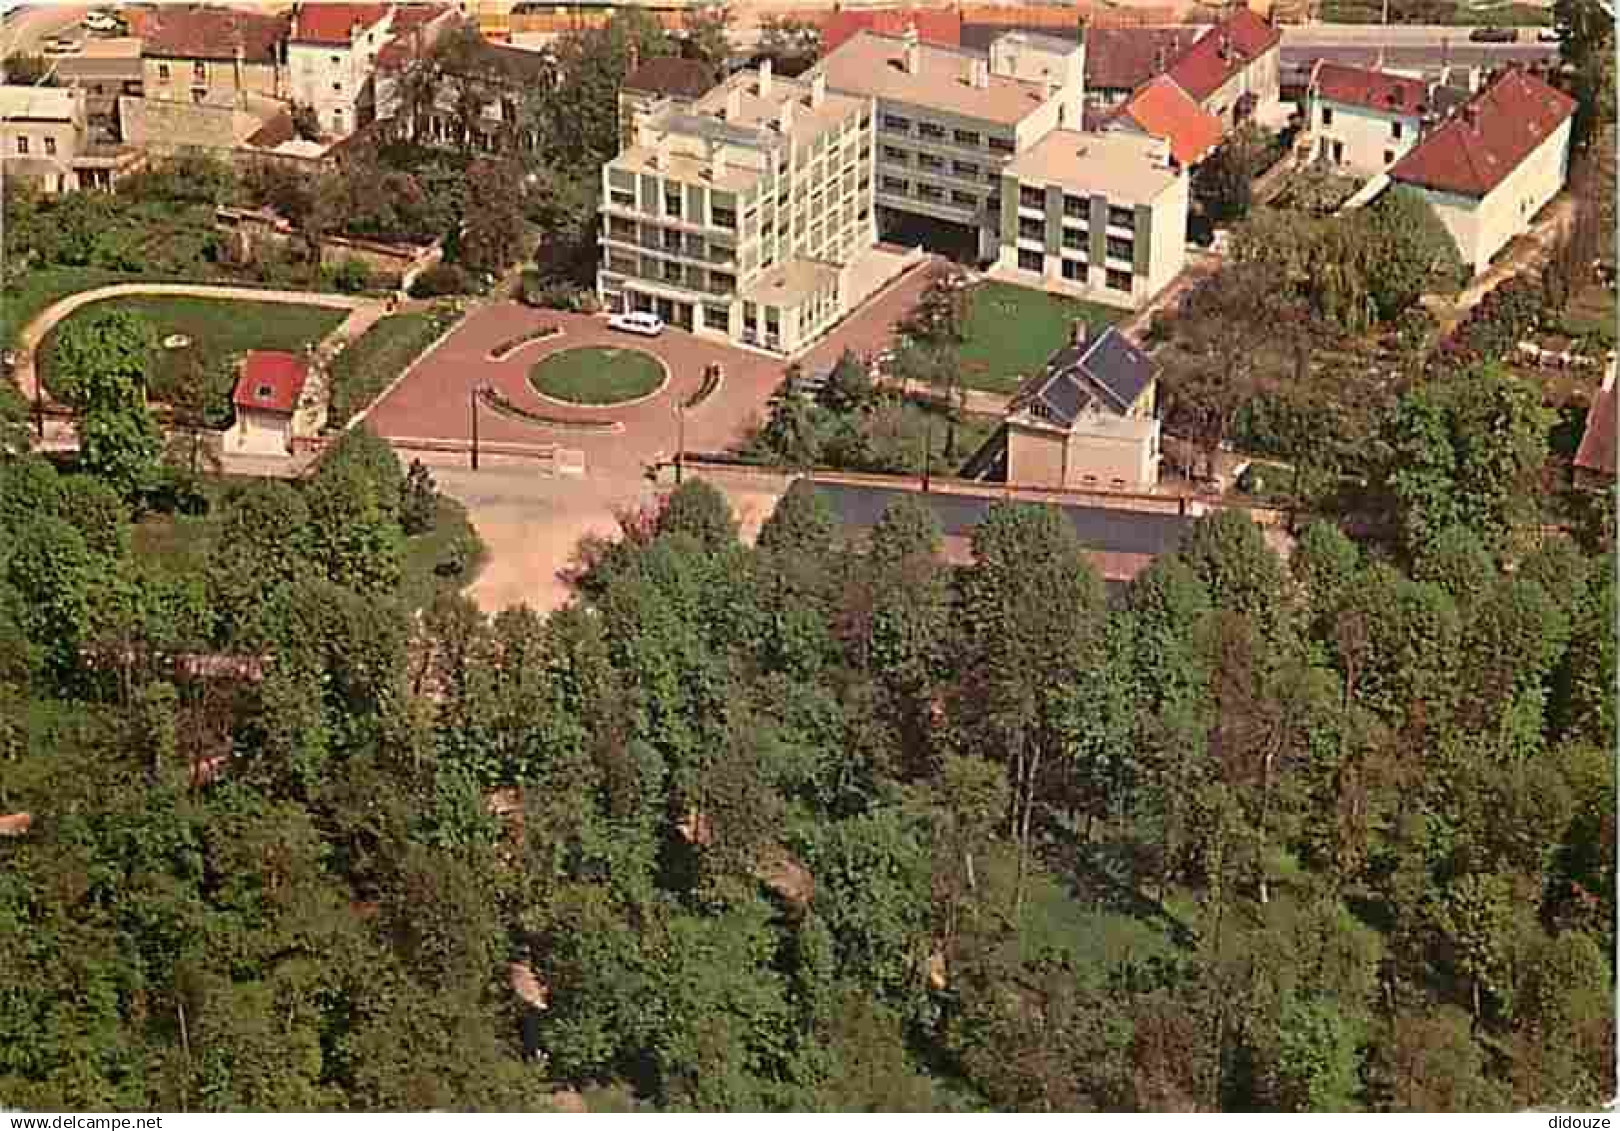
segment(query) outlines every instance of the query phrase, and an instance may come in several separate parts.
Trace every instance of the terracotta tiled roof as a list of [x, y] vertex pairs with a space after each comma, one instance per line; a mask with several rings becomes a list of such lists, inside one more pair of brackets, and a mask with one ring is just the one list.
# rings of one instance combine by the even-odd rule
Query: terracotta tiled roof
[[695, 99], [707, 93], [715, 84], [712, 70], [701, 61], [676, 57], [655, 57], [642, 63], [626, 77], [622, 85], [626, 89], [636, 92]]
[[247, 144], [254, 147], [272, 149], [279, 145], [294, 139], [297, 135], [290, 112], [285, 109], [279, 110], [255, 132], [247, 138]]
[[424, 4], [405, 4], [395, 7], [391, 29], [394, 33], [409, 31], [416, 27], [431, 23], [443, 16], [453, 12], [453, 8], [447, 5], [422, 3]]
[[232, 401], [240, 408], [268, 410], [291, 413], [296, 406], [308, 375], [308, 366], [303, 358], [285, 351], [249, 351], [242, 367], [242, 373], [235, 387]]
[[1511, 68], [1458, 109], [1454, 115], [1427, 135], [1388, 170], [1391, 180], [1460, 195], [1482, 198], [1497, 186], [1574, 113], [1575, 101], [1529, 73]]
[[1614, 384], [1614, 367], [1611, 361], [1607, 377], [1588, 412], [1585, 430], [1574, 461], [1575, 466], [1584, 471], [1612, 478], [1615, 474], [1617, 465], [1617, 442], [1616, 423], [1617, 405]]
[[0, 815], [0, 836], [11, 837], [19, 837], [25, 835], [30, 829], [32, 822], [31, 814], [27, 812], [21, 812], [13, 814]]
[[1145, 28], [1088, 28], [1086, 35], [1085, 81], [1087, 91], [1134, 91], [1144, 83], [1166, 71], [1170, 63], [1193, 45], [1202, 29], [1190, 27]]
[[1211, 96], [1234, 75], [1281, 42], [1281, 31], [1244, 8], [1240, 8], [1225, 20], [1211, 28], [1174, 62], [1168, 72], [1191, 96], [1201, 102]]
[[143, 54], [148, 57], [198, 59], [233, 59], [238, 42], [242, 47], [245, 61], [251, 63], [275, 63], [277, 47], [287, 30], [285, 19], [220, 7], [186, 6], [163, 6], [152, 11], [143, 38]]
[[294, 42], [348, 45], [351, 40], [351, 29], [357, 24], [364, 28], [370, 28], [386, 18], [390, 9], [387, 4], [319, 3], [300, 4], [293, 17], [291, 38]]
[[1334, 102], [1394, 113], [1421, 114], [1427, 109], [1429, 100], [1428, 87], [1422, 80], [1338, 63], [1324, 61], [1317, 64], [1312, 82], [1320, 97]]
[[1219, 144], [1223, 131], [1219, 120], [1206, 111], [1170, 77], [1160, 76], [1143, 86], [1119, 109], [1114, 121], [1129, 120], [1145, 133], [1168, 140], [1173, 158], [1184, 167], [1196, 164]]
[[944, 9], [883, 9], [840, 11], [830, 15], [821, 28], [823, 54], [828, 53], [861, 31], [872, 31], [880, 34], [901, 35], [910, 26], [915, 25], [920, 42], [953, 47], [961, 46], [962, 18], [958, 8]]

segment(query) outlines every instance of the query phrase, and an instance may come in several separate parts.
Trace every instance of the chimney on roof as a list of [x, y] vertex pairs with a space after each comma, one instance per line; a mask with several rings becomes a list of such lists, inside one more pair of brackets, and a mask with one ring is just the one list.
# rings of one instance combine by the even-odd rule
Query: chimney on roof
[[734, 121], [741, 117], [741, 108], [742, 88], [740, 84], [735, 84], [727, 89], [724, 108], [724, 117], [729, 121]]
[[1460, 115], [1464, 124], [1471, 128], [1477, 128], [1478, 124], [1478, 108], [1471, 102], [1465, 104], [1461, 107]]
[[773, 85], [773, 62], [768, 57], [761, 62], [758, 73], [758, 89], [760, 98], [770, 98]]
[[1086, 43], [1087, 17], [1083, 14], [1079, 14], [1076, 20], [1076, 42], [1082, 45]]
[[824, 72], [818, 70], [811, 78], [810, 105], [813, 109], [818, 109], [824, 104], [826, 96], [826, 77]]
[[921, 64], [921, 52], [919, 35], [915, 22], [910, 22], [907, 26], [902, 36], [903, 44], [903, 62], [906, 73], [912, 75], [920, 74]]
[[974, 58], [970, 61], [969, 80], [969, 85], [976, 89], [987, 89], [989, 85], [989, 63], [987, 59]]
[[781, 133], [786, 135], [791, 132], [794, 122], [794, 111], [797, 103], [795, 99], [789, 98], [782, 102], [779, 109], [778, 126]]
[[350, 30], [350, 39], [351, 43], [358, 41], [363, 30], [363, 24], [357, 19], [351, 23]]

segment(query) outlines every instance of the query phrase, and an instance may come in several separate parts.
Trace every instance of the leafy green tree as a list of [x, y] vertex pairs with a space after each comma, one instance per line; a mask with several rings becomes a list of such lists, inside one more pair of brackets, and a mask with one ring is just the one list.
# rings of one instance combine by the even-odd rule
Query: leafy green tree
[[129, 498], [136, 495], [150, 485], [160, 449], [159, 432], [146, 400], [145, 371], [156, 343], [153, 329], [143, 318], [125, 311], [107, 309], [72, 321], [58, 333], [53, 365], [54, 390], [81, 410], [78, 426], [83, 466]]
[[471, 271], [499, 275], [522, 256], [523, 218], [521, 195], [521, 177], [515, 166], [482, 159], [472, 163], [467, 172], [467, 202], [460, 247], [460, 261]]
[[1266, 541], [1263, 530], [1241, 511], [1223, 509], [1198, 519], [1186, 535], [1178, 553], [1202, 581], [1215, 607], [1250, 616], [1267, 632], [1279, 630], [1282, 614], [1279, 597], [1283, 590], [1285, 574], [1281, 560]]
[[658, 519], [657, 531], [660, 535], [685, 534], [695, 538], [706, 550], [718, 550], [735, 545], [738, 537], [738, 526], [728, 501], [714, 486], [701, 479], [688, 479], [670, 494]]
[[1466, 277], [1456, 244], [1429, 203], [1413, 190], [1398, 188], [1381, 196], [1373, 205], [1354, 214], [1359, 222], [1354, 236], [1365, 243], [1368, 258], [1367, 275], [1370, 297], [1381, 321], [1391, 321], [1414, 304], [1421, 295], [1435, 291], [1443, 293], [1455, 290]]
[[1510, 1101], [1501, 1083], [1491, 1078], [1484, 1048], [1472, 1038], [1470, 1018], [1463, 1011], [1447, 1005], [1424, 1014], [1398, 1013], [1389, 1021], [1388, 1030], [1374, 1042], [1369, 1074], [1379, 1109], [1400, 1112], [1461, 1112], [1505, 1109]]
[[1251, 123], [1240, 126], [1199, 168], [1197, 182], [1198, 193], [1212, 220], [1229, 223], [1243, 219], [1251, 207], [1254, 178], [1261, 172], [1270, 150], [1267, 138], [1259, 127]]
[[401, 571], [402, 533], [399, 520], [402, 480], [397, 459], [388, 445], [365, 428], [349, 429], [328, 453], [305, 492], [313, 538], [311, 553], [333, 583], [365, 592], [387, 592], [397, 584]]
[[1614, 29], [1612, 16], [1595, 0], [1554, 0], [1553, 23], [1559, 35], [1561, 58], [1573, 71], [1577, 113], [1572, 137], [1576, 145], [1586, 145], [1602, 124], [1613, 120], [1615, 83]]

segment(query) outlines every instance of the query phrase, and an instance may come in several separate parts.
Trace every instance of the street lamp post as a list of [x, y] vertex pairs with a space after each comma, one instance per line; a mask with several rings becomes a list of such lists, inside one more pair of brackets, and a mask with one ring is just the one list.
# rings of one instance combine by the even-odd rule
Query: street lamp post
[[678, 398], [674, 405], [677, 428], [677, 438], [674, 461], [675, 465], [675, 479], [677, 486], [681, 484], [683, 480], [684, 446], [684, 405]]
[[930, 488], [931, 448], [932, 444], [932, 416], [927, 416], [925, 422], [925, 435], [924, 454], [922, 477], [922, 492], [927, 493]]
[[475, 385], [470, 391], [471, 443], [470, 458], [472, 470], [477, 471], [479, 467], [479, 432], [478, 399], [480, 395], [487, 386]]

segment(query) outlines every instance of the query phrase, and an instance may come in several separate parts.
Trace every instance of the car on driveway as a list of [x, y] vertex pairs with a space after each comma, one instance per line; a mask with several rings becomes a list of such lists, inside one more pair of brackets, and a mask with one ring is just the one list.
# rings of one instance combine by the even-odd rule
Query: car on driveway
[[1538, 32], [1537, 37], [1538, 42], [1545, 43], [1556, 43], [1561, 42], [1561, 38], [1560, 34], [1556, 28], [1543, 28]]
[[665, 324], [658, 316], [645, 312], [630, 312], [612, 315], [608, 322], [610, 329], [652, 337], [660, 335], [665, 330]]

